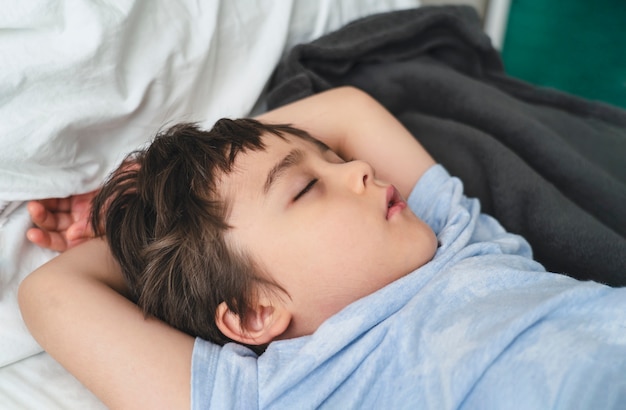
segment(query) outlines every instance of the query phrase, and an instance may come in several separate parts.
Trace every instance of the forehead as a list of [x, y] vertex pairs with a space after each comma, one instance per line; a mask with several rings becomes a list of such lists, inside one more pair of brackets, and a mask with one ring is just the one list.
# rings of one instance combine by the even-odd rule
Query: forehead
[[323, 145], [289, 134], [283, 134], [283, 138], [270, 134], [262, 134], [264, 149], [258, 150], [247, 150], [238, 154], [234, 162], [231, 173], [221, 176], [218, 185], [218, 189], [223, 198], [232, 204], [233, 201], [240, 200], [242, 196], [261, 196], [269, 172], [276, 164], [293, 150], [297, 149], [306, 153], [317, 153], [322, 151]]
[[235, 160], [234, 165], [234, 173], [238, 176], [248, 179], [265, 178], [270, 169], [281, 159], [295, 149], [305, 153], [320, 152], [321, 148], [313, 142], [290, 134], [283, 134], [282, 138], [272, 134], [263, 134], [262, 137], [264, 148], [260, 150], [248, 150], [239, 154]]

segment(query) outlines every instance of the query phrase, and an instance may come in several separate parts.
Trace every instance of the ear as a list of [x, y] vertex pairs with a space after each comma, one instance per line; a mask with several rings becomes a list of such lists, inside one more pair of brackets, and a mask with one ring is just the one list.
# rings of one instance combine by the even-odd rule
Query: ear
[[269, 299], [265, 298], [261, 298], [254, 308], [249, 309], [245, 317], [245, 323], [242, 323], [240, 316], [234, 313], [230, 310], [224, 301], [217, 308], [215, 320], [217, 326], [224, 335], [231, 339], [244, 344], [253, 345], [262, 345], [270, 342], [283, 333], [284, 333], [291, 321], [292, 315], [282, 304], [273, 305]]

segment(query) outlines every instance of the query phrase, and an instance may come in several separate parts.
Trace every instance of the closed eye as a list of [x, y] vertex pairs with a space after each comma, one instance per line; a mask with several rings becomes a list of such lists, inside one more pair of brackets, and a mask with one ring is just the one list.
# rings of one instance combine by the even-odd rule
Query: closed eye
[[313, 179], [296, 195], [293, 200], [294, 202], [301, 198], [304, 195], [311, 190], [318, 181], [318, 179], [316, 178], [314, 179]]

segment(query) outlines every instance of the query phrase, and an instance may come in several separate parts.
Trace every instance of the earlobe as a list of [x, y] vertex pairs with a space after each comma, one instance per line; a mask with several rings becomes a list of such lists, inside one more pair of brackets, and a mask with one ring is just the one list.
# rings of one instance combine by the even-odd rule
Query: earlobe
[[218, 327], [225, 336], [233, 340], [244, 344], [253, 345], [262, 345], [270, 342], [285, 332], [291, 320], [291, 314], [282, 306], [274, 306], [268, 303], [260, 303], [248, 311], [244, 319], [246, 323], [242, 323], [240, 316], [234, 313], [230, 310], [224, 301], [217, 308], [215, 320]]

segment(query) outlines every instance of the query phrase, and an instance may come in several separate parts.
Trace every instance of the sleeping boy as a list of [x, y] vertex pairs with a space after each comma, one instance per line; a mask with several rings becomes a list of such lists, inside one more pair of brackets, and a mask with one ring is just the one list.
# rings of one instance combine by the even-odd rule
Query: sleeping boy
[[[507, 232], [492, 218], [480, 213], [478, 202], [464, 197], [461, 182], [447, 174], [393, 116], [366, 94], [351, 88], [339, 88], [287, 105], [253, 120], [221, 120], [208, 132], [182, 123], [160, 134], [147, 149], [137, 152], [106, 182], [93, 203], [94, 233], [107, 239], [93, 239], [68, 250], [30, 275], [20, 287], [20, 306], [29, 329], [44, 348], [110, 407], [219, 408], [356, 408], [389, 406], [393, 408], [613, 408], [626, 401], [626, 291], [546, 272], [533, 258], [526, 240]], [[29, 232], [29, 239], [46, 247], [69, 239], [52, 210], [33, 203], [29, 209], [38, 228]]]

